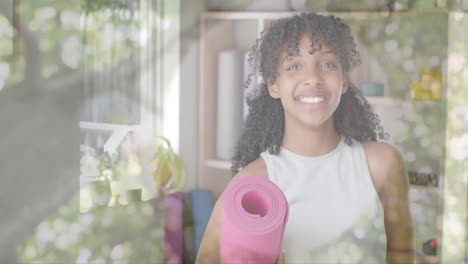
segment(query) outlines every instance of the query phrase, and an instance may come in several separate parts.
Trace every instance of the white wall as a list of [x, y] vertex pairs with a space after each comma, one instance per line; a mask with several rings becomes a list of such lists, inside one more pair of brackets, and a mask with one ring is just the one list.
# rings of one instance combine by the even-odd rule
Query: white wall
[[199, 121], [198, 115], [199, 111], [198, 97], [199, 99], [199, 68], [200, 64], [199, 59], [199, 28], [200, 14], [205, 10], [204, 1], [183, 1], [181, 5], [181, 16], [180, 26], [181, 30], [180, 57], [180, 128], [179, 146], [180, 154], [186, 165], [187, 179], [185, 190], [189, 190], [197, 188], [198, 176], [199, 143], [198, 123]]

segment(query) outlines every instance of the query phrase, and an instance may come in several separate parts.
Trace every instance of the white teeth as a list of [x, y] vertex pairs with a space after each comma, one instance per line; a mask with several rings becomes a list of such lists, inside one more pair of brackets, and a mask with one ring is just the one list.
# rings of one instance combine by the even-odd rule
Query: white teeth
[[298, 99], [300, 102], [307, 103], [318, 103], [323, 101], [326, 99], [323, 97], [301, 97]]

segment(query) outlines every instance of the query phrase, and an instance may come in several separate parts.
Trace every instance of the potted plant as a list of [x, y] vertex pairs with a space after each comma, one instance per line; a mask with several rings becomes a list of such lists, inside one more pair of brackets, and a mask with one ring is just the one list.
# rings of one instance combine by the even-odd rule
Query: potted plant
[[185, 166], [183, 160], [174, 151], [168, 139], [162, 136], [159, 136], [154, 155], [151, 160], [156, 166], [152, 174], [153, 181], [155, 185], [156, 196], [160, 198], [167, 194], [179, 191], [184, 187], [186, 181], [185, 170]]
[[103, 148], [94, 149], [93, 147], [82, 144], [80, 147], [81, 154], [80, 165], [80, 174], [87, 182], [85, 189], [79, 191], [83, 194], [83, 202], [84, 202], [82, 210], [86, 211], [94, 207], [103, 207], [108, 206], [112, 196], [111, 181], [115, 179], [115, 175], [113, 171], [113, 168], [118, 157], [117, 155], [112, 155], [104, 151]]
[[[171, 262], [172, 247], [171, 236], [173, 239], [176, 235], [170, 233], [172, 229], [171, 224], [178, 220], [174, 217], [182, 217], [179, 215], [174, 215], [173, 206], [178, 206], [174, 203], [180, 194], [173, 194], [179, 191], [184, 187], [186, 179], [185, 176], [185, 166], [183, 161], [174, 151], [168, 139], [160, 135], [156, 140], [156, 147], [153, 155], [150, 161], [151, 165], [155, 166], [152, 172], [152, 179], [154, 184], [156, 195], [156, 199], [154, 199], [152, 204], [153, 208], [153, 212], [156, 218], [156, 226], [165, 233], [164, 240], [164, 253], [166, 262]], [[175, 197], [171, 197], [172, 193]], [[183, 237], [178, 237], [178, 239]]]

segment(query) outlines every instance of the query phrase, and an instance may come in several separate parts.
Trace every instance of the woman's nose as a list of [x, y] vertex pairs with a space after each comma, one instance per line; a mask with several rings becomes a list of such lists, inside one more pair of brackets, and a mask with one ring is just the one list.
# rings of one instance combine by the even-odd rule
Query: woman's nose
[[320, 74], [318, 70], [316, 69], [311, 69], [307, 71], [305, 71], [305, 74], [303, 84], [305, 85], [314, 87], [319, 85], [322, 83], [322, 79]]

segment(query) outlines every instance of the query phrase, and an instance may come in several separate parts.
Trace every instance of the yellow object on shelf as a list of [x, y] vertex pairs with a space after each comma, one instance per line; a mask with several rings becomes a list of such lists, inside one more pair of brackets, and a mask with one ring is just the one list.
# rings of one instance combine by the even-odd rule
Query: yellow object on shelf
[[416, 100], [440, 100], [442, 97], [442, 74], [440, 71], [432, 70], [425, 70], [421, 76], [421, 80], [417, 82], [410, 82], [411, 99]]

